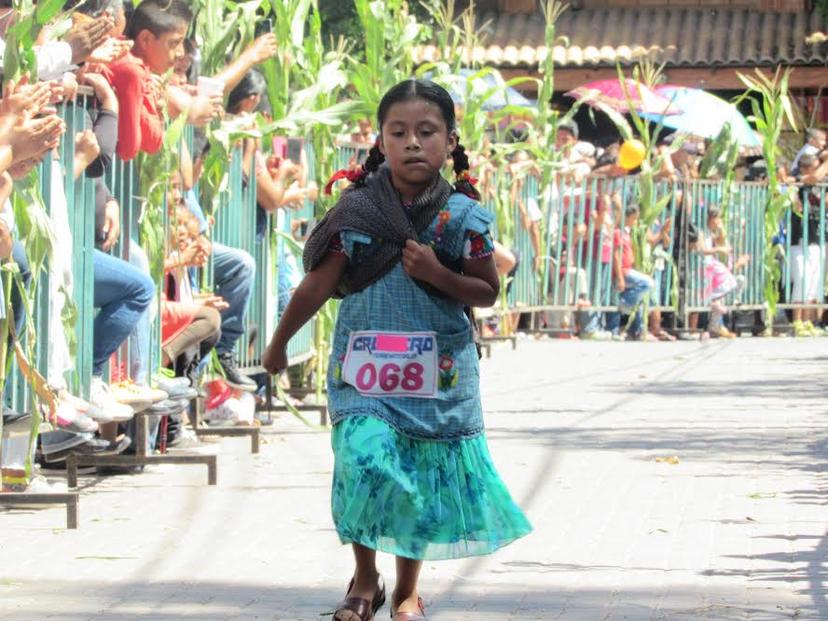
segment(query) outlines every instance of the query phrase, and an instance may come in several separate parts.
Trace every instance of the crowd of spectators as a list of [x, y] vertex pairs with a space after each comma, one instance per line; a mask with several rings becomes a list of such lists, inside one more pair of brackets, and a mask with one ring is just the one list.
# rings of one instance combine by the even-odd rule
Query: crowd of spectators
[[[41, 434], [39, 453], [44, 463], [60, 463], [70, 451], [134, 451], [132, 422], [137, 411], [151, 414], [151, 450], [158, 445], [193, 447], [200, 444], [186, 423], [192, 397], [198, 394], [199, 378], [214, 356], [226, 384], [239, 391], [254, 392], [261, 387], [240, 369], [236, 352], [248, 325], [248, 306], [258, 265], [247, 251], [212, 241], [213, 220], [205, 216], [197, 187], [208, 150], [203, 128], [217, 119], [232, 115], [254, 122], [254, 113], [261, 108], [264, 80], [254, 67], [278, 53], [276, 36], [264, 33], [212, 78], [212, 89], [199, 81], [199, 49], [190, 33], [193, 16], [188, 4], [180, 0], [144, 0], [134, 8], [117, 0], [93, 0], [73, 8], [71, 28], [63, 36], [44, 28], [35, 48], [38, 81], [25, 76], [16, 83], [6, 80], [0, 104], [0, 258], [16, 262], [25, 286], [32, 280], [27, 253], [16, 226], [11, 200], [15, 182], [37, 167], [50, 169], [49, 212], [54, 239], [48, 263], [49, 309], [48, 373], [41, 391], [54, 407], [49, 414], [56, 430]], [[197, 136], [192, 154], [184, 148], [166, 194], [169, 222], [163, 279], [156, 283], [150, 275], [150, 261], [140, 244], [123, 234], [128, 217], [109, 183], [116, 160], [129, 162], [142, 154], [157, 154], [163, 147], [165, 124], [184, 115]], [[93, 258], [95, 308], [91, 389], [87, 400], [72, 392], [67, 380], [76, 363], [62, 319], [71, 306], [73, 283], [73, 235], [70, 208], [95, 210], [95, 247]], [[315, 198], [315, 189], [308, 182], [304, 155], [291, 159], [285, 150], [267, 158], [258, 139], [249, 139], [243, 144], [245, 177], [255, 177], [259, 215], [257, 235], [264, 236], [269, 212], [274, 226], [282, 226], [285, 210]], [[283, 256], [278, 290], [283, 305], [301, 276], [292, 256]], [[84, 109], [86, 123], [70, 136], [58, 110], [61, 104], [75, 101]], [[67, 175], [94, 183], [90, 204], [66, 200]], [[150, 356], [151, 326], [160, 294], [161, 368], [153, 368]], [[24, 298], [15, 286], [11, 306], [16, 334], [23, 333], [26, 314]], [[15, 10], [7, 4], [0, 15], [0, 36], [16, 22]], [[75, 159], [71, 167], [61, 165], [61, 146], [72, 141]], [[209, 262], [212, 280], [200, 291], [202, 270]], [[171, 423], [161, 432], [157, 421], [165, 415]], [[3, 416], [10, 420], [20, 416], [7, 408]]]
[[[628, 179], [641, 171], [620, 166], [621, 139], [613, 137], [591, 143], [582, 139], [575, 121], [566, 121], [558, 127], [556, 146], [560, 157], [552, 185], [533, 195], [524, 192], [527, 177], [540, 177], [540, 170], [525, 151], [511, 155], [508, 170], [512, 186], [510, 200], [518, 209], [515, 226], [522, 226], [531, 243], [532, 257], [521, 256], [519, 250], [498, 245], [497, 252], [502, 275], [513, 279], [517, 263], [528, 260], [535, 275], [546, 273], [552, 304], [573, 307], [577, 310], [548, 312], [542, 316], [542, 326], [563, 336], [597, 340], [665, 340], [714, 337], [735, 338], [732, 326], [740, 319], [754, 335], [772, 335], [761, 312], [740, 314], [738, 307], [746, 282], [745, 273], [753, 258], [730, 243], [737, 228], [744, 240], [748, 226], [760, 231], [764, 222], [727, 221], [726, 205], [719, 204], [723, 196], [690, 189], [701, 179], [702, 160], [711, 142], [673, 134], [663, 134], [654, 150], [654, 180], [672, 196], [663, 213], [639, 227], [640, 209], [634, 183]], [[777, 250], [784, 268], [779, 299], [800, 306], [775, 319], [777, 324], [788, 321], [796, 337], [824, 335], [827, 322], [818, 306], [826, 303], [826, 267], [822, 239], [825, 235], [821, 184], [828, 173], [825, 131], [814, 129], [807, 131], [807, 141], [789, 167], [780, 166], [778, 174], [784, 187], [797, 187], [791, 213], [780, 220]], [[484, 199], [494, 204], [498, 190], [494, 179], [501, 171], [483, 153], [473, 159]], [[768, 173], [761, 157], [741, 156], [733, 173], [733, 182], [765, 182]], [[699, 272], [699, 300], [687, 300], [684, 287], [692, 269]], [[643, 313], [646, 307], [705, 306], [706, 312], [675, 313], [657, 308], [648, 312], [645, 331]], [[488, 335], [502, 330], [496, 317], [483, 327]], [[610, 312], [595, 312], [591, 306], [616, 307]], [[633, 238], [643, 228], [637, 247]], [[717, 180], [715, 171], [704, 179]], [[519, 326], [517, 315], [509, 321]], [[674, 292], [667, 290], [677, 280]]]

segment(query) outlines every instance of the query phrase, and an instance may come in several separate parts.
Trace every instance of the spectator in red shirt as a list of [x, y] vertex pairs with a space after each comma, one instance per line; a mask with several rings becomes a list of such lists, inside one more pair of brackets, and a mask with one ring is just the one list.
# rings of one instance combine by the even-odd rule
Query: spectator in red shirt
[[122, 160], [131, 160], [141, 151], [154, 154], [159, 151], [163, 142], [164, 125], [162, 110], [164, 98], [163, 88], [158, 77], [172, 68], [177, 58], [184, 54], [184, 41], [193, 15], [188, 6], [179, 0], [143, 0], [129, 18], [125, 35], [134, 42], [133, 51], [106, 69], [106, 75], [116, 92], [120, 107], [117, 154]]

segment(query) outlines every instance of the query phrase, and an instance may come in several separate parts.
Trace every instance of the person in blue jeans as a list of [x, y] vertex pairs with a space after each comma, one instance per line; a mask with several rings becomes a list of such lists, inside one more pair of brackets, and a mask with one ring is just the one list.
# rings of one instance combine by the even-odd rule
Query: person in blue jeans
[[215, 348], [227, 381], [231, 385], [242, 390], [252, 392], [256, 390], [256, 383], [241, 373], [238, 367], [235, 354], [236, 344], [244, 332], [247, 313], [256, 271], [255, 261], [250, 254], [242, 250], [225, 246], [218, 243], [213, 243], [214, 293], [227, 301], [229, 307], [222, 312], [221, 337]]
[[94, 334], [92, 382], [90, 390], [90, 402], [103, 409], [113, 409], [118, 407], [103, 379], [104, 368], [110, 357], [128, 337], [152, 302], [155, 295], [155, 285], [149, 276], [127, 262], [96, 249], [93, 253], [94, 291], [94, 305], [99, 311], [95, 318], [93, 329]]
[[[214, 284], [214, 294], [223, 298], [229, 305], [221, 314], [221, 337], [215, 348], [227, 382], [233, 387], [254, 393], [257, 387], [256, 383], [240, 371], [235, 354], [236, 346], [245, 329], [247, 314], [256, 272], [256, 264], [252, 256], [245, 251], [213, 242], [212, 249]], [[184, 201], [188, 209], [199, 221], [202, 233], [208, 229], [208, 223], [194, 190], [189, 189], [184, 196]]]
[[607, 329], [614, 334], [618, 334], [620, 326], [620, 313], [627, 314], [636, 312], [629, 332], [630, 336], [637, 339], [643, 337], [641, 310], [637, 308], [644, 299], [655, 286], [653, 279], [647, 275], [633, 269], [634, 263], [634, 252], [632, 243], [631, 232], [636, 225], [639, 217], [639, 209], [637, 205], [631, 204], [626, 208], [624, 226], [614, 232], [613, 267], [614, 279], [619, 299], [619, 313], [610, 313], [607, 317]]

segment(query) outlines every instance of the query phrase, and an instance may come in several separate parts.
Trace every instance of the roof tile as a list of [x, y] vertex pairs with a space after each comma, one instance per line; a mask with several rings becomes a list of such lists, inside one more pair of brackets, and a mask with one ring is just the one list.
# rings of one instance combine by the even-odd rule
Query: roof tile
[[[568, 39], [569, 47], [560, 40], [550, 52], [558, 66], [613, 66], [617, 60], [629, 64], [645, 54], [670, 66], [772, 65], [779, 62], [796, 65], [825, 65], [828, 60], [828, 20], [815, 12], [772, 13], [738, 8], [654, 8], [641, 7], [570, 10], [562, 15], [557, 26], [557, 34]], [[490, 11], [479, 15], [480, 28], [490, 20], [485, 45], [474, 49], [472, 55], [478, 62], [506, 66], [530, 66], [542, 61], [549, 52], [544, 45], [544, 23], [540, 13], [525, 15], [500, 14]], [[439, 51], [433, 46], [422, 46], [415, 49], [415, 61], [424, 62], [439, 59]]]

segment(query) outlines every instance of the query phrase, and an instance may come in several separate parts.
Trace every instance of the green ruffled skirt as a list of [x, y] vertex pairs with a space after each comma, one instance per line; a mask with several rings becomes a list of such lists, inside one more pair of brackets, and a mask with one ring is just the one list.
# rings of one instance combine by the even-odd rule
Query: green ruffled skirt
[[343, 543], [356, 543], [372, 549], [408, 558], [426, 560], [450, 559], [488, 554], [529, 533], [532, 528], [522, 512], [516, 505], [494, 467], [483, 435], [470, 439], [447, 441], [418, 440], [402, 435], [382, 420], [369, 416], [350, 416], [335, 425], [332, 434], [335, 463], [332, 497], [332, 512], [337, 531]]

